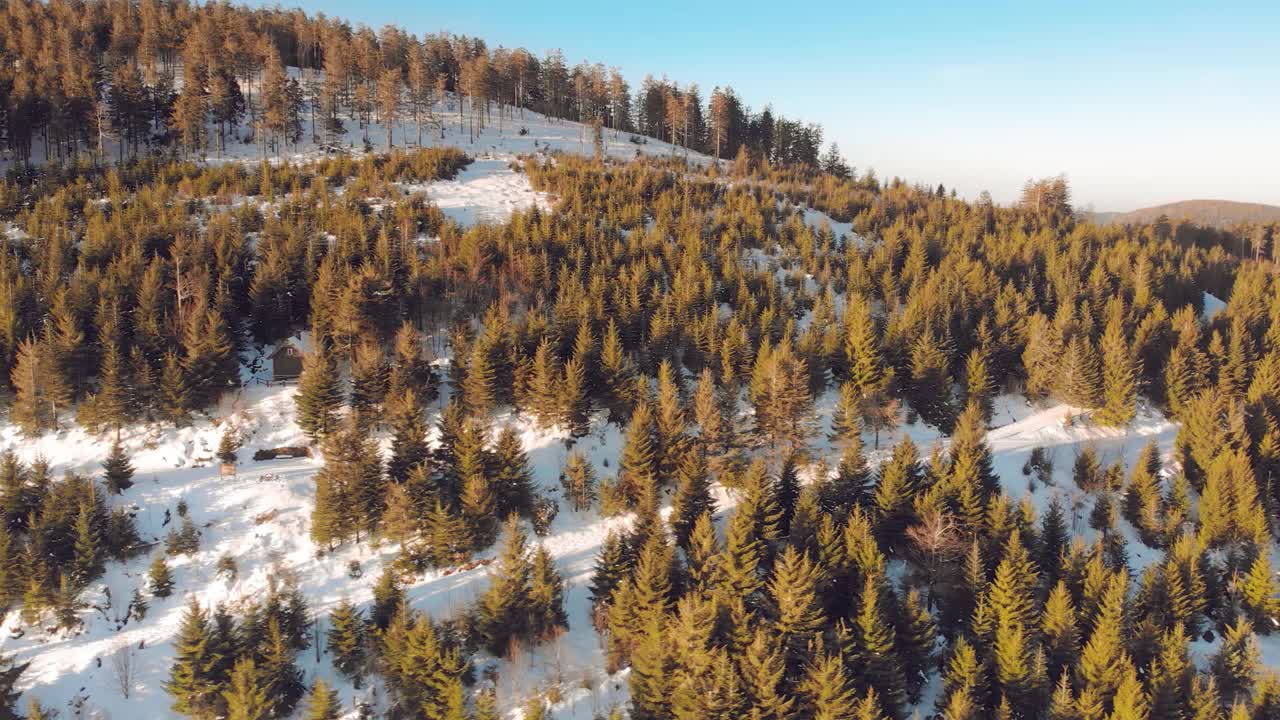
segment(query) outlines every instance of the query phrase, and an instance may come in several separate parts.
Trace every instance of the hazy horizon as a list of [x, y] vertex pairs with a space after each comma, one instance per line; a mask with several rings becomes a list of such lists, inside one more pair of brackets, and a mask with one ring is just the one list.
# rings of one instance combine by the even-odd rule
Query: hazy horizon
[[332, 0], [294, 0], [303, 9], [378, 27], [391, 23], [419, 35], [443, 30], [480, 37], [493, 46], [523, 46], [536, 53], [559, 47], [571, 65], [584, 59], [620, 68], [635, 88], [646, 73], [700, 86], [705, 100], [714, 85], [730, 85], [754, 108], [769, 102], [784, 115], [818, 123], [859, 171], [873, 166], [880, 176], [951, 187], [969, 198], [988, 189], [999, 203], [1013, 200], [1026, 178], [1067, 174], [1078, 206], [1114, 212], [1197, 198], [1280, 204], [1280, 141], [1274, 137], [1280, 117], [1280, 55], [1270, 47], [1280, 32], [1280, 6], [1238, 2], [1214, 9], [1165, 3], [1084, 3], [1052, 9], [1009, 3], [956, 6], [934, 2], [890, 8], [819, 2], [800, 9], [753, 2], [615, 5], [603, 13], [598, 6], [576, 1], [544, 5], [500, 1], [430, 7], [398, 2], [357, 6]]

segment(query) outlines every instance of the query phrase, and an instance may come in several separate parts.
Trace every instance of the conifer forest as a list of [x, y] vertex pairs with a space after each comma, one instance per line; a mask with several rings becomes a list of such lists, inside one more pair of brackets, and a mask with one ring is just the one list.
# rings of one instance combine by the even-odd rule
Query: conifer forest
[[649, 75], [633, 88], [616, 68], [445, 33], [417, 35], [294, 10], [172, 0], [3, 0], [0, 15], [0, 720], [218, 719], [633, 720], [1273, 720], [1280, 711], [1280, 289], [1274, 259], [1280, 223], [1207, 227], [1162, 216], [1147, 224], [1099, 224], [1075, 207], [1066, 177], [1031, 178], [1014, 203], [876, 175], [824, 140], [822, 127], [781, 116], [762, 98]]

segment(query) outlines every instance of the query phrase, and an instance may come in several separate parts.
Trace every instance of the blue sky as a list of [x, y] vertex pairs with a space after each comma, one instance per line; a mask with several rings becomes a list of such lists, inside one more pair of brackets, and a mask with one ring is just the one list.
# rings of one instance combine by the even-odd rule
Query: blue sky
[[492, 45], [523, 46], [537, 52], [560, 47], [571, 64], [583, 59], [621, 68], [634, 87], [646, 73], [701, 85], [705, 97], [714, 85], [731, 85], [754, 107], [768, 101], [786, 115], [820, 123], [854, 166], [930, 184], [941, 182], [970, 197], [988, 188], [999, 202], [1012, 200], [1026, 177], [1067, 173], [1079, 205], [1114, 211], [1192, 198], [1217, 198], [1280, 204], [1280, 2], [1234, 3], [1126, 2], [879, 2], [613, 2], [386, 2], [358, 4], [333, 0], [303, 0], [301, 7], [377, 27], [391, 22], [417, 34], [445, 30], [483, 37]]

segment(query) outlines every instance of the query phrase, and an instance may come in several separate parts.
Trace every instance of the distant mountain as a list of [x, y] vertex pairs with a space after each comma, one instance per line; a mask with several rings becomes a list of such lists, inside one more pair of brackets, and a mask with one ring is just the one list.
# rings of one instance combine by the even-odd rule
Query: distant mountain
[[1162, 213], [1171, 220], [1185, 219], [1200, 225], [1219, 228], [1244, 222], [1255, 223], [1280, 222], [1280, 206], [1255, 203], [1249, 203], [1221, 200], [1189, 200], [1150, 207], [1123, 213], [1094, 213], [1095, 222], [1122, 224], [1138, 224], [1154, 222]]

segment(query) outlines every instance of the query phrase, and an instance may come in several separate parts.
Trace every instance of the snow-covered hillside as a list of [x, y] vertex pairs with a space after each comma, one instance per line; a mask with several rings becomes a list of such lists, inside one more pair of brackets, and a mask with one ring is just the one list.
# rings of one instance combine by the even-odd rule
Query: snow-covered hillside
[[[328, 613], [345, 598], [369, 609], [374, 579], [397, 554], [396, 547], [349, 544], [329, 553], [312, 543], [309, 530], [320, 458], [253, 461], [255, 450], [307, 444], [296, 422], [293, 386], [264, 384], [247, 372], [245, 387], [188, 427], [137, 426], [126, 428], [121, 439], [137, 471], [134, 486], [110, 502], [130, 509], [145, 541], [159, 541], [177, 521], [178, 504], [184, 502], [201, 533], [199, 553], [171, 559], [177, 587], [170, 598], [151, 598], [146, 618], [125, 621], [128, 599], [137, 588], [145, 591], [150, 554], [113, 564], [85, 592], [79, 632], [24, 626], [12, 612], [0, 628], [0, 651], [30, 664], [19, 688], [67, 718], [174, 718], [164, 686], [174, 655], [174, 639], [186, 602], [193, 597], [206, 607], [224, 603], [233, 608], [260, 599], [275, 579], [295, 576], [324, 634]], [[1163, 460], [1170, 460], [1178, 426], [1150, 407], [1139, 406], [1137, 418], [1124, 430], [1095, 427], [1084, 412], [1064, 405], [1034, 406], [1018, 395], [1002, 395], [996, 399], [988, 440], [1005, 493], [1042, 511], [1057, 497], [1070, 512], [1073, 532], [1088, 541], [1094, 534], [1087, 523], [1093, 500], [1070, 479], [1073, 460], [1088, 445], [1108, 465], [1120, 459], [1131, 465], [1145, 444], [1155, 440]], [[500, 702], [513, 714], [526, 697], [554, 686], [561, 700], [551, 707], [553, 718], [590, 717], [627, 701], [625, 673], [609, 678], [599, 639], [591, 625], [588, 578], [607, 531], [630, 522], [626, 517], [604, 518], [595, 511], [575, 512], [564, 502], [543, 541], [565, 581], [569, 632], [510, 661], [482, 657], [477, 665], [498, 667]], [[590, 128], [527, 111], [488, 125], [475, 140], [457, 122], [457, 110], [442, 103], [443, 131], [424, 133], [424, 144], [460, 147], [475, 160], [453, 180], [403, 186], [407, 192], [421, 192], [448, 217], [465, 226], [502, 220], [517, 208], [554, 208], [554, 199], [536, 191], [512, 163], [520, 155], [556, 151], [593, 153]], [[495, 430], [509, 424], [519, 432], [540, 493], [560, 497], [559, 475], [571, 449], [585, 453], [600, 478], [614, 474], [622, 443], [621, 430], [597, 414], [587, 435], [573, 443], [567, 432], [538, 431], [526, 418], [498, 412]], [[27, 439], [8, 424], [0, 426], [0, 450], [12, 450], [26, 461], [47, 458], [54, 470], [99, 475], [112, 441], [76, 428]], [[465, 611], [489, 585], [490, 570], [483, 564], [471, 569], [425, 572], [405, 586], [409, 605], [440, 620]], [[320, 647], [297, 657], [308, 683], [319, 676], [337, 689], [351, 719], [360, 703], [381, 707], [385, 692], [376, 680], [358, 689], [338, 674]], [[905, 412], [894, 431], [863, 437], [873, 464], [883, 461], [901, 437], [910, 436], [924, 454], [945, 440], [932, 426], [906, 422]], [[685, 156], [685, 151], [653, 139], [639, 140], [605, 131], [606, 152], [622, 160], [640, 154]], [[228, 426], [243, 439], [237, 475], [224, 478], [214, 460], [215, 447]], [[834, 390], [818, 398], [817, 458], [834, 467], [838, 453], [825, 442], [836, 400]], [[861, 242], [851, 227], [809, 207], [798, 207], [801, 223]], [[1129, 567], [1138, 572], [1162, 556], [1136, 540], [1127, 522]], [[1036, 448], [1053, 459], [1052, 482], [1040, 482], [1022, 471]], [[302, 162], [330, 152], [309, 142], [270, 158], [274, 162]], [[255, 162], [262, 158], [258, 146], [235, 144], [212, 162]], [[344, 151], [363, 154], [364, 131], [349, 120]], [[386, 148], [385, 128], [376, 123], [367, 129], [369, 144], [377, 152]], [[392, 129], [398, 148], [418, 134], [410, 121]], [[940, 684], [935, 676], [917, 707], [929, 714]], [[121, 686], [118, 658], [129, 658], [134, 670], [126, 694]], [[1265, 662], [1280, 664], [1280, 643], [1262, 641]], [[718, 488], [715, 499], [721, 512], [736, 505], [734, 494]], [[746, 261], [776, 265], [767, 253], [753, 252]], [[1213, 649], [1206, 642], [1193, 646], [1200, 661]], [[235, 575], [219, 571], [226, 557], [235, 561]], [[1222, 303], [1206, 303], [1207, 314], [1222, 310]], [[438, 404], [427, 420], [434, 426], [440, 418]], [[691, 155], [693, 163], [711, 162], [704, 156]]]
[[[87, 591], [83, 632], [67, 634], [28, 628], [20, 638], [15, 612], [3, 626], [3, 651], [31, 663], [22, 687], [48, 706], [65, 710], [68, 717], [172, 717], [163, 685], [174, 653], [172, 642], [187, 598], [193, 595], [205, 606], [222, 603], [232, 606], [262, 597], [272, 576], [294, 573], [323, 627], [327, 612], [343, 597], [368, 606], [372, 581], [395, 554], [394, 547], [349, 546], [321, 556], [307, 534], [319, 459], [251, 461], [256, 449], [304, 443], [294, 419], [293, 386], [252, 384], [222, 402], [217, 411], [182, 430], [134, 427], [123, 438], [137, 469], [136, 484], [118, 500], [134, 510], [143, 539], [159, 539], [166, 532], [165, 513], [176, 520], [177, 502], [185, 500], [201, 532], [201, 552], [190, 558], [175, 558], [176, 593], [166, 599], [153, 598], [145, 621], [119, 622], [133, 589], [144, 587], [149, 555], [109, 565], [107, 573]], [[1076, 529], [1088, 536], [1086, 500], [1070, 480], [1071, 462], [1084, 444], [1093, 444], [1104, 461], [1134, 459], [1145, 442], [1154, 438], [1168, 456], [1177, 427], [1154, 411], [1146, 410], [1130, 428], [1121, 432], [1090, 427], [1069, 406], [1033, 407], [1017, 395], [997, 399], [994, 426], [988, 436], [1006, 491], [1015, 499], [1026, 497], [1042, 509], [1055, 494], [1076, 511]], [[590, 623], [587, 583], [597, 551], [609, 528], [627, 522], [627, 518], [602, 518], [595, 512], [575, 513], [565, 505], [544, 541], [565, 579], [570, 630], [558, 643], [540, 647], [513, 667], [502, 661], [500, 695], [508, 707], [519, 707], [518, 699], [555, 683], [565, 699], [553, 709], [557, 717], [583, 717], [625, 700], [625, 678], [604, 676], [602, 652]], [[30, 460], [42, 455], [59, 470], [98, 474], [110, 442], [75, 429], [27, 440], [8, 427], [0, 431], [0, 445]], [[483, 566], [460, 572], [427, 572], [406, 589], [411, 606], [443, 619], [469, 606], [488, 585], [488, 570]], [[540, 432], [521, 419], [500, 414], [495, 420], [518, 427], [538, 485], [546, 494], [559, 495], [558, 475], [567, 455], [567, 434]], [[585, 452], [601, 476], [608, 475], [621, 447], [621, 431], [600, 417], [574, 448]], [[358, 701], [378, 702], [377, 684], [357, 690], [336, 674], [327, 659], [309, 651], [298, 657], [309, 680], [319, 675], [339, 688], [345, 708]], [[212, 456], [223, 429], [229, 424], [245, 438], [237, 477], [221, 478]], [[1054, 485], [1033, 488], [1020, 470], [1033, 448], [1044, 448], [1055, 458]], [[905, 433], [924, 450], [942, 440], [930, 426], [905, 424], [879, 440], [881, 450], [870, 452], [874, 463]], [[137, 674], [128, 700], [123, 697], [111, 658], [118, 652], [132, 655]], [[1129, 543], [1131, 563], [1138, 569], [1155, 557], [1138, 542]], [[217, 563], [224, 556], [234, 557], [239, 569], [234, 579], [218, 574]], [[824, 428], [829, 425], [834, 398], [824, 395], [818, 405]], [[735, 499], [722, 489], [716, 497], [721, 510], [733, 507]], [[359, 564], [360, 577], [352, 577], [351, 563]]]

